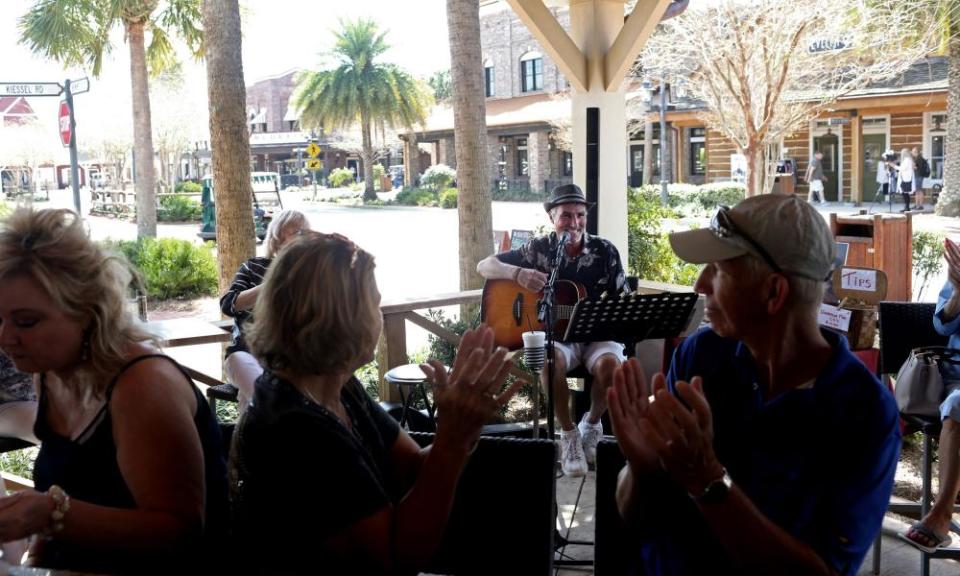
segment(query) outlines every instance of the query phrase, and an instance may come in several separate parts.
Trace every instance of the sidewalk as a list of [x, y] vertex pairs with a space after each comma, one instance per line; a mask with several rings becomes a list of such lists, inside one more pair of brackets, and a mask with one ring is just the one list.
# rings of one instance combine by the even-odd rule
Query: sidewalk
[[[594, 532], [596, 489], [596, 473], [592, 471], [582, 478], [558, 477], [557, 482], [557, 500], [559, 512], [558, 529], [569, 540], [594, 542]], [[895, 535], [909, 526], [896, 517], [888, 514], [883, 523], [881, 550], [881, 576], [900, 576], [920, 573], [920, 552], [900, 539]], [[949, 560], [931, 560], [929, 573], [933, 576], [956, 576], [960, 571], [960, 562]], [[593, 559], [593, 546], [570, 545], [559, 551], [555, 558], [584, 559]], [[578, 576], [594, 574], [592, 566], [568, 566], [555, 568], [555, 576]], [[872, 576], [873, 551], [871, 547], [858, 571], [857, 576]], [[960, 547], [960, 537], [956, 537], [954, 545]]]

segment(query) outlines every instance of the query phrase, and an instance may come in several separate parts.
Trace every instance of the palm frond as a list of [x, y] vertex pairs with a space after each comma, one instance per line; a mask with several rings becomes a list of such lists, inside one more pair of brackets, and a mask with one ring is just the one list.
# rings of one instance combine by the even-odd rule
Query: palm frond
[[[18, 19], [18, 28], [20, 32], [19, 42], [29, 48], [32, 52], [65, 65], [82, 65], [89, 60], [102, 60], [102, 45], [96, 21], [89, 18], [90, 14], [95, 14], [99, 3], [93, 0], [79, 0], [72, 2], [61, 0], [38, 0], [29, 11]], [[96, 68], [93, 73], [99, 75], [100, 69]]]
[[146, 55], [148, 67], [151, 76], [155, 77], [177, 64], [177, 57], [176, 52], [165, 29], [151, 24], [148, 24], [148, 29], [151, 33], [151, 40], [149, 45], [146, 50]]
[[156, 26], [173, 33], [184, 40], [192, 55], [199, 58], [203, 56], [204, 40], [204, 35], [200, 24], [202, 20], [199, 0], [167, 0], [165, 8], [155, 17]]

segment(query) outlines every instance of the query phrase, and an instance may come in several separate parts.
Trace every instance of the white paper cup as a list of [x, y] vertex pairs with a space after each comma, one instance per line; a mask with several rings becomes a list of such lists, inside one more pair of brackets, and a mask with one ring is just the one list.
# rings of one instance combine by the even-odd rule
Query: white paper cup
[[525, 348], [542, 348], [545, 344], [545, 333], [542, 331], [530, 331], [522, 333], [523, 342]]

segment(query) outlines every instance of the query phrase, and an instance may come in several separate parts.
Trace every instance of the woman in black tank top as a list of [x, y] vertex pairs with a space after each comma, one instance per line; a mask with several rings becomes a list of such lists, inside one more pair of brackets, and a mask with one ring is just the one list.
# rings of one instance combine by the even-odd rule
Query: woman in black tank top
[[191, 572], [203, 567], [202, 552], [212, 549], [223, 532], [226, 514], [226, 482], [218, 427], [202, 395], [176, 363], [159, 353], [151, 335], [131, 317], [124, 294], [130, 279], [127, 264], [89, 240], [77, 215], [67, 210], [19, 210], [0, 226], [0, 346], [20, 371], [39, 374], [38, 413], [34, 431], [42, 443], [34, 468], [34, 488], [0, 499], [0, 541], [32, 537], [31, 562], [36, 565], [93, 572], [126, 573]]

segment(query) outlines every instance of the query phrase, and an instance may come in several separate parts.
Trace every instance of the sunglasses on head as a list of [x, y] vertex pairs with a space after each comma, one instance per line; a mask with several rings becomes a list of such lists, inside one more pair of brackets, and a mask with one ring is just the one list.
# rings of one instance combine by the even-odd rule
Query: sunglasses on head
[[734, 223], [729, 213], [730, 209], [728, 206], [720, 206], [711, 221], [710, 226], [711, 231], [718, 237], [723, 239], [738, 237], [747, 242], [755, 252], [771, 269], [780, 274], [784, 274], [784, 272], [772, 257], [757, 241], [752, 238]]

